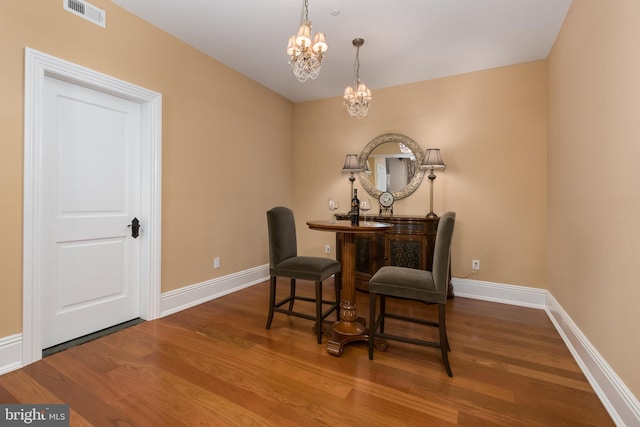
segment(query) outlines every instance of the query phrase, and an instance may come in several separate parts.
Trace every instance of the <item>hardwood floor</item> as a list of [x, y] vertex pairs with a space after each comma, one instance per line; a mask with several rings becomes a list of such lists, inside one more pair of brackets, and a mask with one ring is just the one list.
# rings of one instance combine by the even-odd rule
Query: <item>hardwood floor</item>
[[[326, 341], [318, 346], [312, 331], [312, 322], [276, 313], [271, 330], [266, 330], [268, 283], [264, 283], [152, 322], [146, 322], [50, 356], [25, 368], [0, 376], [0, 403], [68, 403], [71, 408], [71, 426], [146, 426], [247, 425], [304, 426], [323, 425], [346, 426], [452, 425], [465, 426], [606, 426], [614, 424], [543, 311], [456, 297], [448, 303], [447, 326], [451, 348], [450, 359], [454, 377], [447, 377], [438, 350], [391, 342], [386, 352], [376, 352], [374, 361], [368, 361], [366, 342], [349, 344], [340, 358], [327, 354]], [[396, 300], [387, 306], [427, 313], [436, 307]], [[368, 313], [368, 294], [357, 293], [359, 315]], [[389, 321], [386, 328], [390, 332], [400, 324]], [[278, 281], [283, 290], [288, 282]], [[333, 285], [327, 280], [326, 293]]]

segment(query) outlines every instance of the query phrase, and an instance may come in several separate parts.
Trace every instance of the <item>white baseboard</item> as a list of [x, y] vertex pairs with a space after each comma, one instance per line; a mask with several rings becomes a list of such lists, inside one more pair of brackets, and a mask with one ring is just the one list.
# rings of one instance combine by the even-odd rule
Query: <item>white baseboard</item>
[[503, 284], [466, 279], [452, 277], [452, 283], [455, 296], [465, 297], [475, 299], [539, 309], [545, 309], [547, 291], [543, 289]]
[[22, 334], [16, 334], [0, 338], [0, 375], [18, 369], [22, 367]]
[[218, 278], [213, 279], [200, 283], [188, 286], [172, 291], [161, 294], [161, 307], [160, 316], [163, 317], [203, 303], [256, 284], [263, 282], [269, 278], [269, 267], [267, 264]]
[[[467, 279], [453, 278], [454, 293], [456, 296], [545, 310], [578, 364], [617, 426], [631, 426], [640, 425], [640, 404], [637, 399], [620, 379], [549, 292], [543, 289], [509, 285]], [[161, 299], [161, 316], [166, 316], [256, 284], [268, 280], [269, 274], [268, 264], [182, 288], [162, 294]], [[22, 367], [22, 338], [21, 334], [0, 338], [0, 375]]]
[[640, 426], [640, 402], [620, 379], [614, 371], [550, 293], [548, 293], [545, 310], [596, 393], [617, 426]]

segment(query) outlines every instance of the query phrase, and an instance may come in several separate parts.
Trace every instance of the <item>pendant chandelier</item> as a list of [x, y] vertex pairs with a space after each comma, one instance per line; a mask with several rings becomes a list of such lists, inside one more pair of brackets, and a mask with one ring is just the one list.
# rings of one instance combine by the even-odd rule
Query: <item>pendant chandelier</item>
[[311, 33], [312, 22], [308, 20], [308, 0], [304, 0], [304, 15], [297, 34], [290, 37], [286, 51], [289, 56], [289, 63], [291, 66], [294, 74], [299, 81], [303, 82], [310, 78], [315, 79], [319, 74], [324, 57], [328, 48], [324, 33], [315, 33], [312, 44]]
[[357, 38], [352, 41], [352, 44], [357, 47], [356, 58], [354, 66], [354, 79], [353, 86], [347, 86], [344, 91], [344, 103], [346, 106], [350, 116], [360, 118], [366, 117], [368, 112], [370, 102], [372, 99], [371, 91], [366, 85], [360, 81], [359, 72], [360, 65], [359, 54], [360, 46], [364, 45], [364, 40], [361, 38]]

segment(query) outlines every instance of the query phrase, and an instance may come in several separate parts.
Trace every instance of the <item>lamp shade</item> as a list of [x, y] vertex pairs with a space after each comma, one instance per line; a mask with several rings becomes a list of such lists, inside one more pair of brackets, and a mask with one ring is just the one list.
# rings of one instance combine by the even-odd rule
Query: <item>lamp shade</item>
[[344, 94], [343, 96], [346, 101], [347, 99], [347, 101], [355, 98], [355, 94], [354, 90], [352, 86], [347, 86], [346, 88], [345, 86]]
[[296, 38], [295, 36], [291, 36], [288, 41], [287, 51], [286, 49], [287, 54], [291, 56], [296, 55], [300, 53], [300, 49], [299, 48], [296, 44]]
[[324, 33], [315, 33], [314, 42], [312, 48], [315, 53], [321, 53], [325, 54], [328, 49], [328, 44], [326, 43], [326, 39]]
[[344, 166], [343, 167], [342, 172], [353, 172], [362, 171], [363, 169], [359, 166], [358, 159], [358, 155], [356, 154], [347, 154], [345, 160]]
[[427, 149], [425, 155], [421, 164], [420, 168], [424, 170], [427, 169], [438, 169], [443, 170], [447, 167], [442, 160], [440, 153], [440, 149]]
[[370, 100], [371, 98], [371, 92], [367, 86], [363, 83], [359, 83], [357, 87], [356, 94], [357, 96], [363, 98], [361, 99]]
[[296, 43], [301, 47], [309, 47], [311, 44], [311, 27], [309, 22], [303, 22], [299, 27], [296, 39]]

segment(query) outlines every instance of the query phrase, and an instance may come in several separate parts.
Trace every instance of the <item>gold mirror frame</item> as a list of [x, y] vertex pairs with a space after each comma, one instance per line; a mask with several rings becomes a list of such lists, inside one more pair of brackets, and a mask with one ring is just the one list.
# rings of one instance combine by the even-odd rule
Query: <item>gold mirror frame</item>
[[413, 193], [419, 186], [423, 180], [424, 176], [424, 171], [419, 168], [424, 156], [424, 152], [414, 140], [405, 135], [394, 133], [389, 133], [378, 136], [370, 141], [365, 147], [358, 158], [359, 166], [364, 169], [359, 174], [359, 179], [362, 186], [372, 197], [378, 198], [383, 193], [375, 187], [368, 178], [367, 173], [364, 171], [365, 163], [373, 150], [384, 143], [391, 142], [402, 143], [411, 150], [416, 159], [416, 171], [411, 179], [405, 187], [398, 191], [392, 193], [396, 201], [406, 197]]

